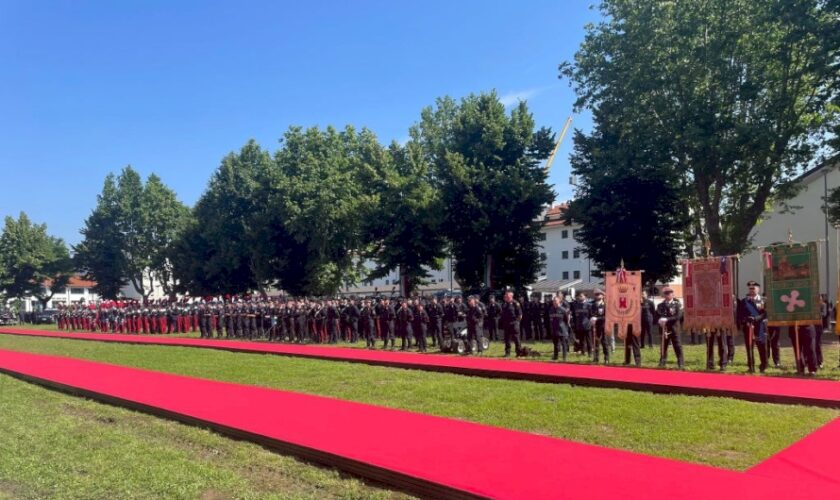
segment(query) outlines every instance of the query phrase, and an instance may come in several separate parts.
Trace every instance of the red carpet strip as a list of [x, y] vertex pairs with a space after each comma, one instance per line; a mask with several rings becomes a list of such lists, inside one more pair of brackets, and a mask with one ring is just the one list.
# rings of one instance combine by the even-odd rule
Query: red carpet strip
[[837, 458], [840, 450], [840, 418], [831, 422], [749, 470], [753, 474], [776, 478], [784, 477], [797, 484], [819, 482], [824, 482], [834, 488], [834, 498], [840, 497], [840, 465]]
[[52, 332], [28, 329], [0, 328], [0, 334], [7, 334], [151, 345], [161, 345], [217, 349], [236, 352], [271, 354], [378, 365], [401, 368], [453, 373], [484, 377], [514, 379], [649, 391], [662, 393], [729, 397], [752, 401], [840, 408], [840, 383], [833, 381], [780, 377], [694, 372], [671, 370], [515, 360], [359, 349], [352, 348], [257, 342], [117, 334], [77, 333]]
[[797, 482], [761, 474], [742, 473], [443, 418], [322, 397], [174, 375], [81, 360], [0, 350], [0, 372], [64, 391], [190, 423], [208, 426], [222, 433], [249, 440], [425, 496], [455, 498], [631, 498], [732, 499], [757, 498], [820, 498], [838, 490], [826, 481]]

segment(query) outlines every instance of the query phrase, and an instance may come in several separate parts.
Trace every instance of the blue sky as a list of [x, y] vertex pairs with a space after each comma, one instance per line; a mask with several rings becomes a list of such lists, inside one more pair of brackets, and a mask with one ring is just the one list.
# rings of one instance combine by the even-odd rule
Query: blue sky
[[[73, 245], [80, 240], [79, 230], [94, 205], [105, 175], [130, 164], [144, 175], [155, 172], [190, 206], [198, 199], [222, 157], [252, 138], [273, 152], [282, 133], [290, 125], [368, 126], [385, 142], [404, 139], [422, 109], [440, 95], [459, 96], [495, 88], [507, 103], [526, 98], [538, 123], [559, 130], [572, 109], [574, 94], [557, 76], [557, 64], [572, 57], [583, 37], [585, 23], [597, 20], [597, 12], [589, 9], [590, 1], [427, 1], [421, 2], [365, 1], [349, 2], [35, 1], [0, 1], [0, 217], [25, 212]], [[568, 135], [550, 175], [560, 201], [570, 198], [568, 157], [572, 135]], [[591, 121], [585, 113], [574, 117], [573, 126], [587, 131]]]

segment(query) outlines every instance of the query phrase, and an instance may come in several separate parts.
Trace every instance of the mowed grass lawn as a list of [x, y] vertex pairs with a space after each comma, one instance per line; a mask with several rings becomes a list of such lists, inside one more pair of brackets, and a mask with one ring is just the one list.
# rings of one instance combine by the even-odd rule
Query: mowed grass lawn
[[159, 498], [205, 499], [248, 498], [348, 498], [405, 498], [406, 495], [368, 484], [339, 472], [271, 452], [256, 445], [223, 437], [210, 431], [52, 391], [5, 375], [0, 375], [0, 492], [0, 498], [82, 498], [86, 499]]
[[[752, 403], [724, 398], [708, 398], [493, 379], [269, 355], [232, 353], [214, 350], [160, 346], [142, 346], [96, 342], [0, 335], [0, 349], [68, 356], [166, 372], [327, 396], [482, 423], [550, 436], [740, 470], [756, 464], [839, 415], [838, 411], [809, 407]], [[412, 432], [395, 423], [383, 423], [383, 433], [370, 438], [378, 439], [401, 432]]]

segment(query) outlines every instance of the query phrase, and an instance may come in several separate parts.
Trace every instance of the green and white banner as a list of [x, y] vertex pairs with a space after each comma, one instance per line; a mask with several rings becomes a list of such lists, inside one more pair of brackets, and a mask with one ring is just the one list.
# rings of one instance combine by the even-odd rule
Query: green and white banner
[[769, 326], [821, 325], [819, 298], [819, 275], [817, 242], [773, 246], [765, 249], [765, 282], [767, 297], [766, 306]]

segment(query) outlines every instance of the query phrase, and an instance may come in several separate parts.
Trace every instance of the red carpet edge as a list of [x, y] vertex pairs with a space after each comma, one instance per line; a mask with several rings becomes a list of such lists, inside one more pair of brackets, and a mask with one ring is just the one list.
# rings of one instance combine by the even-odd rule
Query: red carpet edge
[[764, 403], [794, 404], [834, 408], [840, 408], [840, 382], [823, 380], [678, 371], [670, 370], [496, 359], [475, 357], [366, 350], [350, 348], [257, 342], [116, 334], [78, 333], [65, 333], [26, 329], [0, 328], [0, 334], [4, 334], [147, 345], [160, 345], [214, 349], [235, 352], [269, 354], [325, 360], [362, 363], [372, 365], [450, 373], [491, 378], [498, 378], [635, 390], [659, 393], [725, 397]]

